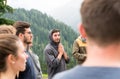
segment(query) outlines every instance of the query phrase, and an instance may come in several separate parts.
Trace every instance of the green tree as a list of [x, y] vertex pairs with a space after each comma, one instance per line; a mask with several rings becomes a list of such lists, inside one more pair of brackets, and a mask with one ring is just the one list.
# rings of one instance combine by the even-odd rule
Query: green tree
[[43, 52], [45, 47], [49, 41], [48, 36], [50, 30], [54, 28], [60, 29], [61, 33], [61, 41], [65, 48], [65, 50], [68, 54], [70, 58], [71, 61], [70, 62], [67, 66], [68, 66], [68, 70], [69, 69], [76, 65], [76, 63], [72, 56], [72, 45], [75, 39], [77, 38], [78, 34], [72, 29], [70, 27], [63, 23], [59, 21], [54, 19], [50, 16], [46, 15], [48, 14], [44, 14], [41, 12], [33, 9], [29, 10], [21, 9], [17, 9], [12, 13], [14, 14], [10, 14], [8, 13], [3, 16], [4, 17], [11, 19], [15, 21], [21, 21], [19, 20], [29, 22], [31, 24], [31, 28], [34, 35], [33, 46], [32, 50], [39, 56], [39, 58], [41, 65], [43, 73], [47, 73], [47, 69], [45, 59], [44, 53]]
[[7, 5], [7, 0], [0, 0], [0, 15], [1, 17], [4, 13], [8, 13], [8, 12], [12, 13], [13, 12], [13, 8], [11, 6]]
[[[13, 8], [11, 6], [7, 5], [7, 0], [0, 0], [0, 17], [4, 14], [7, 13], [13, 13]], [[0, 18], [0, 25], [1, 24], [9, 24], [7, 25], [11, 24], [11, 25], [15, 22], [13, 21], [8, 19], [2, 18]]]

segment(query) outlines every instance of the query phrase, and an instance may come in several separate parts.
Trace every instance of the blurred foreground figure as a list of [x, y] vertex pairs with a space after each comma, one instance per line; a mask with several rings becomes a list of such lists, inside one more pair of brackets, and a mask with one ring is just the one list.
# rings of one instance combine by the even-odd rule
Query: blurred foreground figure
[[80, 29], [82, 35], [85, 36], [86, 36], [87, 48], [87, 58], [85, 62], [84, 62], [82, 66], [79, 65], [72, 69], [59, 74], [54, 77], [53, 79], [120, 79], [120, 0], [84, 0], [84, 1], [81, 7], [82, 22], [83, 26]]
[[9, 25], [0, 25], [0, 34], [11, 34], [15, 35], [16, 34], [16, 30], [13, 26]]

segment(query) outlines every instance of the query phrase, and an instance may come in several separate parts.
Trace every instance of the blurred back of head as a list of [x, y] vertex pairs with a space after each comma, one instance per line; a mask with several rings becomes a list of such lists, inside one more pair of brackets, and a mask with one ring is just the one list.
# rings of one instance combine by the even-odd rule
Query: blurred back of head
[[116, 43], [120, 41], [120, 0], [84, 0], [84, 1], [81, 8], [82, 22], [85, 29], [87, 35], [89, 39], [94, 40], [97, 44], [102, 45], [108, 45], [112, 43]]
[[0, 25], [0, 34], [11, 34], [15, 35], [16, 34], [16, 30], [13, 26], [9, 25]]

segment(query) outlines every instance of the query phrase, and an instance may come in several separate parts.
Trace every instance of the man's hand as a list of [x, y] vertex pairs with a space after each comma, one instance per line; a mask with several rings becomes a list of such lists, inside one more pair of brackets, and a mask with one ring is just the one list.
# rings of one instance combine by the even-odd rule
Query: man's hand
[[62, 44], [60, 43], [58, 47], [58, 50], [59, 54], [63, 55], [64, 51], [64, 48]]
[[62, 44], [60, 43], [58, 46], [58, 53], [59, 53], [57, 58], [60, 60], [61, 60], [62, 56], [64, 53], [64, 48]]

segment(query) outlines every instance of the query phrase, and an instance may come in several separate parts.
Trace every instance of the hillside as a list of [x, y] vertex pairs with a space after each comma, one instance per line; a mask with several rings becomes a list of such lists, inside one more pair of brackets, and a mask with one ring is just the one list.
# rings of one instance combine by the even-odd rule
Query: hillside
[[[43, 73], [46, 73], [46, 66], [44, 62], [45, 62], [44, 60], [44, 56], [43, 51], [46, 45], [49, 41], [48, 38], [48, 34], [51, 29], [56, 28], [61, 30], [61, 36], [62, 40], [61, 40], [64, 46], [66, 51], [69, 55], [71, 58], [72, 56], [71, 57], [72, 53], [71, 55], [72, 51], [72, 45], [74, 40], [77, 36], [77, 33], [72, 30], [74, 29], [72, 29], [63, 23], [56, 20], [55, 20], [51, 17], [46, 14], [44, 14], [39, 11], [33, 9], [29, 11], [30, 10], [20, 9], [16, 9], [13, 14], [7, 14], [3, 16], [3, 17], [16, 21], [21, 21], [19, 20], [29, 22], [31, 24], [31, 28], [33, 32], [34, 36], [34, 44], [33, 51], [39, 56], [42, 68]], [[69, 66], [69, 68], [75, 65], [75, 64], [72, 58], [71, 59], [71, 64], [67, 65]]]

